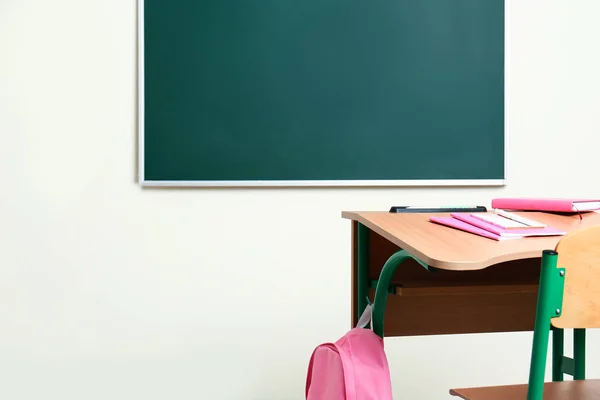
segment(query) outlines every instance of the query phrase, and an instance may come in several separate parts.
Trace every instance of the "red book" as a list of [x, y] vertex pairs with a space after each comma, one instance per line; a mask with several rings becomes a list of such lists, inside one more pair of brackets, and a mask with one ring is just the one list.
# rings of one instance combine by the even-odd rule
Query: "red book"
[[569, 213], [576, 212], [582, 212], [600, 210], [600, 199], [572, 199], [550, 198], [497, 198], [492, 200], [491, 207], [497, 209], [532, 211], [561, 212]]

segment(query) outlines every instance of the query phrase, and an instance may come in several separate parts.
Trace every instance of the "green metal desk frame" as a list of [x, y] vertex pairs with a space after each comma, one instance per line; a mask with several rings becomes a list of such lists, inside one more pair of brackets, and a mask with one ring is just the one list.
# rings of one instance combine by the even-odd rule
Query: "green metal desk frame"
[[[534, 331], [529, 380], [530, 384], [528, 400], [541, 400], [544, 378], [550, 330], [553, 336], [552, 351], [552, 381], [564, 381], [564, 373], [571, 376], [576, 380], [584, 380], [585, 375], [586, 329], [574, 329], [574, 353], [573, 358], [564, 356], [564, 330], [552, 327], [549, 320], [561, 315], [564, 285], [564, 277], [566, 272], [564, 268], [557, 268], [557, 253], [551, 250], [543, 251]], [[403, 262], [409, 259], [414, 259], [425, 268], [431, 270], [428, 264], [414, 257], [405, 250], [399, 250], [389, 257], [383, 267], [379, 277], [376, 281], [371, 281], [369, 275], [369, 240], [370, 230], [361, 223], [357, 223], [357, 318], [361, 315], [369, 301], [368, 292], [371, 287], [375, 287], [372, 318], [374, 332], [384, 339], [384, 320], [388, 293], [393, 292], [391, 283], [394, 273]]]

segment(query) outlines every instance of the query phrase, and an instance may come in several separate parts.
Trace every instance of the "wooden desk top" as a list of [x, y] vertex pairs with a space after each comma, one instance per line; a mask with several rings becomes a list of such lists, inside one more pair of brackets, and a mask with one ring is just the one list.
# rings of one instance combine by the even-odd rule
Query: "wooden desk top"
[[[429, 222], [430, 215], [448, 216], [448, 213], [424, 214], [377, 212], [342, 212], [343, 218], [359, 222], [401, 248], [435, 268], [449, 270], [479, 270], [498, 263], [520, 259], [541, 257], [542, 250], [553, 249], [563, 236], [545, 237], [534, 237], [502, 241], [496, 241], [466, 232]], [[537, 212], [517, 213], [559, 229], [569, 232], [584, 227], [600, 224], [600, 214], [594, 212], [582, 214], [582, 221], [578, 215], [566, 216]]]

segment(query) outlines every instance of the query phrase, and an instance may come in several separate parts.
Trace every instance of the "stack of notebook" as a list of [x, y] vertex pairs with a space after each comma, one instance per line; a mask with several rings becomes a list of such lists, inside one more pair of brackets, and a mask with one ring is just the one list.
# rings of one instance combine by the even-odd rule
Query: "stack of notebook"
[[475, 234], [498, 241], [502, 240], [541, 236], [561, 236], [567, 233], [532, 220], [521, 217], [514, 214], [503, 212], [495, 214], [483, 213], [451, 213], [449, 217], [430, 216], [430, 221], [436, 223]]

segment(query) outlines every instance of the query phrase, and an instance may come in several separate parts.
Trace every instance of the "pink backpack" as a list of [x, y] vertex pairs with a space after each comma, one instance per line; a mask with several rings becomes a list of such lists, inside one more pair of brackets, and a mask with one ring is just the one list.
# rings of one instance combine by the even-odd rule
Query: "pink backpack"
[[371, 325], [370, 329], [364, 328], [371, 320], [372, 306], [368, 305], [362, 315], [356, 327], [352, 329], [335, 343], [325, 343], [320, 345], [314, 350], [309, 363], [305, 394], [307, 400], [392, 400], [392, 392], [390, 374], [387, 358], [384, 349], [383, 339], [374, 333]]

